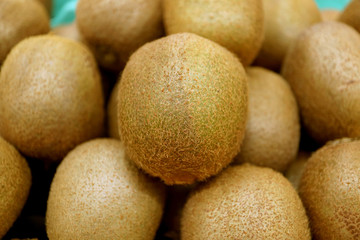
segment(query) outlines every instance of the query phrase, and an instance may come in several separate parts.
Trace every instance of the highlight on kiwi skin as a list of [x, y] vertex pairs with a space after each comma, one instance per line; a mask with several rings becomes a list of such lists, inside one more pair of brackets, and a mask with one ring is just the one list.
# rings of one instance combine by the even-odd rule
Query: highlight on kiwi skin
[[248, 93], [246, 75], [243, 66], [235, 55], [216, 43], [212, 41], [191, 33], [182, 33], [168, 36], [144, 45], [132, 55], [121, 76], [118, 95], [118, 118], [119, 132], [129, 157], [141, 168], [150, 175], [159, 177], [167, 184], [191, 184], [197, 181], [201, 181], [218, 173], [231, 162], [238, 152], [245, 133], [245, 124], [247, 116]]
[[50, 21], [49, 17], [43, 5], [36, 0], [1, 0], [0, 4], [0, 65], [1, 65], [10, 51], [17, 43], [26, 38], [34, 35], [38, 35], [47, 33], [50, 29], [49, 23]]
[[165, 30], [168, 35], [176, 33], [189, 32], [202, 36], [216, 42], [236, 54], [239, 58], [244, 66], [248, 66], [252, 63], [259, 51], [263, 41], [264, 33], [264, 22], [263, 5], [262, 0], [245, 0], [239, 1], [235, 0], [219, 1], [215, 1], [193, 0], [189, 1], [177, 0], [163, 0], [163, 9]]

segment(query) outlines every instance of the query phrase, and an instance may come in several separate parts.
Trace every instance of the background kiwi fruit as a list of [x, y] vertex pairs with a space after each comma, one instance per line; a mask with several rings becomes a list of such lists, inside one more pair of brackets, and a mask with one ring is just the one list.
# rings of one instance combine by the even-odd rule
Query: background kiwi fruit
[[11, 52], [2, 66], [0, 77], [0, 135], [14, 145], [24, 154], [31, 157], [43, 159], [47, 161], [60, 161], [68, 151], [80, 143], [103, 134], [104, 128], [104, 103], [100, 78], [96, 63], [90, 51], [83, 45], [74, 41], [56, 36], [47, 35], [28, 38], [19, 43]]
[[194, 0], [189, 1], [177, 0], [163, 0], [163, 5], [164, 23], [167, 35], [171, 34], [185, 32], [189, 32], [194, 33], [214, 41], [225, 47], [236, 54], [244, 65], [250, 65], [256, 56], [262, 44], [264, 33], [264, 22], [262, 0], [246, 0], [238, 1], [234, 0], [222, 1], [216, 1]]
[[190, 184], [216, 174], [233, 160], [238, 152], [245, 133], [245, 123], [247, 116], [247, 85], [246, 74], [240, 61], [230, 52], [216, 43], [192, 33], [180, 33], [171, 35], [144, 45], [132, 55], [122, 74], [118, 94], [118, 123], [121, 137], [123, 141], [128, 155], [137, 165], [153, 176], [159, 177], [167, 184]]
[[283, 65], [282, 74], [289, 83], [293, 90], [298, 102], [301, 113], [304, 126], [312, 137], [320, 143], [325, 143], [326, 141], [343, 137], [353, 137], [360, 136], [360, 111], [357, 111], [360, 107], [360, 35], [352, 28], [343, 23], [332, 21], [327, 21], [315, 25], [305, 30], [297, 39], [294, 45], [290, 48]]
[[52, 1], [54, 0], [37, 0], [44, 5], [47, 11], [49, 16], [51, 16], [52, 12], [52, 5], [53, 7]]
[[359, 204], [360, 198], [360, 190], [359, 186], [360, 178], [359, 174], [360, 170], [360, 140], [342, 139], [327, 144], [323, 147], [315, 152], [309, 159], [307, 163], [300, 182], [299, 192], [308, 214], [314, 239], [338, 240], [339, 239], [358, 239], [360, 235], [360, 224], [359, 226], [360, 214]]
[[343, 11], [340, 15], [338, 19], [338, 20], [347, 24], [353, 27], [360, 33], [360, 0], [352, 0]]
[[142, 239], [153, 240], [161, 219], [165, 200], [165, 189], [164, 185], [148, 177], [135, 166], [126, 156], [121, 142], [113, 139], [95, 139], [78, 146], [65, 157], [58, 167], [51, 186], [46, 215], [46, 229], [50, 240], [63, 239]]
[[285, 173], [286, 178], [290, 181], [296, 190], [299, 190], [300, 180], [306, 165], [308, 159], [311, 155], [311, 153], [309, 152], [300, 151], [297, 156], [296, 160], [291, 163], [287, 169]]
[[321, 15], [323, 21], [336, 21], [340, 15], [341, 12], [339, 10], [333, 9], [325, 9], [320, 11]]
[[111, 92], [111, 93], [107, 106], [107, 128], [109, 137], [121, 140], [120, 133], [119, 134], [118, 119], [117, 115], [118, 109], [118, 100], [119, 82], [121, 81], [117, 81]]
[[49, 22], [49, 17], [43, 5], [36, 0], [1, 0], [0, 3], [0, 63], [1, 66], [7, 55], [14, 46], [23, 39], [30, 36], [36, 35], [43, 34], [47, 33], [50, 29]]
[[299, 197], [289, 181], [281, 174], [269, 168], [258, 167], [248, 164], [229, 167], [217, 176], [202, 185], [191, 194], [186, 203], [182, 214], [181, 223], [181, 240], [205, 239], [311, 239], [307, 216], [305, 210]]
[[66, 25], [61, 25], [56, 27], [51, 30], [51, 33], [56, 35], [71, 39], [77, 41], [84, 43], [86, 43], [83, 37], [79, 31], [77, 26], [76, 21]]
[[298, 108], [295, 97], [289, 85], [281, 75], [266, 69], [258, 67], [248, 67], [246, 70], [248, 78], [249, 92], [249, 98], [248, 115], [245, 136], [240, 152], [235, 159], [235, 163], [249, 162], [256, 165], [269, 167], [279, 171], [285, 171], [290, 162], [294, 161], [298, 151], [300, 139], [300, 124]]
[[18, 217], [28, 197], [31, 185], [31, 171], [26, 161], [15, 148], [1, 137], [0, 138], [0, 202], [0, 238], [1, 240]]

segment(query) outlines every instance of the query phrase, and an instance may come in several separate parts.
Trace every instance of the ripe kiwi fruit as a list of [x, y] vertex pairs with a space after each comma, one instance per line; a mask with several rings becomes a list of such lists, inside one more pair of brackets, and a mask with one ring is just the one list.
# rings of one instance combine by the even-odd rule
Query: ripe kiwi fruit
[[135, 50], [147, 42], [154, 40], [162, 36], [164, 32], [162, 23], [161, 0], [93, 0], [79, 0], [76, 11], [77, 22], [79, 30], [94, 53], [99, 64], [103, 67], [111, 70], [118, 71], [122, 69], [130, 56]]
[[186, 203], [182, 214], [181, 223], [181, 240], [207, 239], [311, 239], [307, 216], [305, 210], [299, 197], [289, 181], [281, 174], [269, 168], [259, 167], [248, 164], [244, 164], [239, 166], [231, 166], [209, 181], [203, 184], [191, 194]]
[[241, 151], [235, 159], [235, 163], [249, 162], [253, 164], [272, 168], [278, 171], [285, 171], [290, 162], [295, 160], [298, 150], [300, 139], [300, 124], [298, 108], [295, 97], [289, 85], [281, 75], [266, 69], [259, 67], [248, 67], [246, 70], [248, 78], [249, 92], [249, 97], [248, 116], [244, 141], [241, 147]]
[[31, 185], [31, 174], [30, 169], [26, 161], [15, 148], [1, 137], [0, 138], [0, 202], [0, 239], [2, 239], [18, 217], [28, 197]]
[[296, 190], [298, 191], [300, 183], [300, 180], [306, 165], [307, 161], [311, 155], [311, 153], [309, 152], [300, 151], [295, 161], [292, 162], [287, 169], [285, 173], [286, 178], [290, 181]]
[[47, 33], [50, 29], [49, 22], [49, 17], [43, 5], [36, 0], [1, 0], [0, 4], [0, 65], [1, 65], [12, 48], [19, 42], [27, 37], [35, 35], [43, 34]]
[[114, 139], [96, 139], [79, 145], [66, 156], [57, 169], [51, 185], [46, 214], [46, 229], [49, 239], [53, 240], [62, 239], [90, 239], [103, 240], [116, 239], [153, 239], [161, 220], [165, 199], [165, 186], [161, 183], [152, 179], [139, 170], [126, 156], [121, 142]]
[[107, 128], [109, 137], [121, 140], [120, 133], [119, 134], [118, 119], [117, 115], [118, 109], [117, 110], [118, 103], [118, 97], [119, 81], [117, 81], [111, 92], [107, 107]]
[[340, 15], [338, 19], [338, 20], [347, 24], [353, 27], [360, 33], [360, 0], [352, 0], [343, 11]]
[[359, 206], [360, 198], [360, 190], [359, 186], [360, 178], [360, 141], [353, 139], [341, 139], [329, 143], [315, 152], [309, 159], [307, 163], [300, 182], [299, 193], [301, 197], [308, 214], [314, 239], [338, 240], [339, 239], [359, 239], [360, 233], [360, 210]]
[[86, 43], [83, 37], [79, 31], [76, 23], [75, 21], [71, 23], [66, 25], [61, 25], [52, 29], [51, 32], [53, 34], [67, 38], [84, 43]]
[[52, 0], [37, 0], [44, 5], [49, 15], [50, 17], [52, 13]]
[[46, 35], [27, 38], [22, 41], [12, 49], [2, 67], [0, 75], [0, 134], [23, 153], [28, 156], [49, 161], [60, 161], [68, 151], [80, 143], [103, 134], [104, 128], [104, 103], [100, 78], [96, 63], [90, 51], [83, 45], [74, 41], [53, 35]]
[[159, 177], [167, 184], [190, 184], [216, 174], [232, 161], [239, 151], [245, 132], [245, 124], [247, 116], [247, 85], [246, 74], [240, 61], [229, 51], [212, 41], [191, 33], [180, 33], [171, 35], [144, 45], [132, 55], [122, 74], [118, 94], [118, 123], [121, 137], [123, 141], [128, 155], [137, 165], [151, 175]]
[[320, 12], [314, 0], [287, 0], [283, 1], [271, 0], [263, 0], [264, 7], [265, 29], [265, 35], [263, 44], [254, 64], [278, 71], [280, 68], [289, 46], [294, 42], [300, 32], [313, 24], [321, 21], [321, 17]]
[[360, 35], [354, 29], [343, 23], [332, 21], [328, 21], [319, 23], [307, 29], [299, 36], [294, 44], [289, 50], [282, 68], [282, 74], [286, 80], [290, 83], [298, 102], [304, 125], [311, 136], [320, 143], [343, 137], [353, 137], [360, 136], [360, 111], [357, 111], [360, 107]]
[[336, 21], [340, 15], [340, 11], [335, 9], [324, 9], [320, 11], [321, 15], [323, 21]]
[[225, 47], [236, 54], [244, 65], [250, 65], [255, 58], [262, 44], [264, 33], [264, 22], [262, 0], [245, 0], [239, 1], [235, 0], [221, 1], [216, 1], [194, 0], [189, 1], [177, 0], [163, 0], [163, 9], [165, 30], [168, 35], [176, 33], [187, 32], [194, 33], [214, 41]]

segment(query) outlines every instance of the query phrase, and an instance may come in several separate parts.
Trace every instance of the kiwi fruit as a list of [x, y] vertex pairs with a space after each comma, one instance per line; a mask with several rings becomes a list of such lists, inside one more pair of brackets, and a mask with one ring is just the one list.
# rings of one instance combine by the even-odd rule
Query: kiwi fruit
[[186, 203], [182, 214], [181, 223], [181, 240], [206, 239], [307, 239], [311, 239], [307, 216], [305, 210], [299, 197], [289, 181], [281, 174], [269, 168], [255, 166], [248, 164], [229, 167], [217, 176], [203, 184], [191, 194]]
[[247, 82], [245, 70], [239, 60], [230, 52], [223, 47], [212, 41], [191, 33], [180, 33], [168, 36], [144, 45], [133, 54], [127, 64], [122, 74], [118, 94], [118, 123], [120, 134], [130, 159], [152, 176], [160, 177], [166, 184], [191, 184], [216, 174], [229, 164], [238, 153], [244, 136], [247, 113]]
[[285, 173], [286, 178], [290, 181], [296, 190], [298, 191], [300, 183], [300, 180], [306, 165], [307, 161], [311, 155], [311, 153], [309, 152], [300, 151], [297, 156], [296, 160], [291, 163], [287, 169]]
[[3, 64], [0, 75], [0, 134], [26, 156], [42, 159], [48, 162], [61, 160], [67, 152], [80, 143], [103, 134], [104, 130], [104, 102], [100, 78], [96, 63], [90, 51], [80, 43], [61, 37], [48, 35], [27, 38], [14, 47]]
[[324, 9], [320, 11], [321, 15], [323, 21], [336, 21], [340, 15], [340, 11], [335, 9]]
[[245, 136], [240, 152], [235, 159], [235, 163], [241, 163], [246, 162], [261, 166], [269, 167], [281, 172], [285, 171], [290, 162], [294, 161], [298, 151], [300, 139], [300, 124], [298, 108], [295, 97], [289, 85], [281, 75], [266, 69], [259, 67], [248, 67], [246, 70], [248, 78], [249, 92], [248, 117], [247, 122]]
[[23, 207], [28, 197], [31, 185], [31, 171], [26, 161], [15, 148], [1, 137], [0, 138], [0, 202], [0, 238], [1, 240], [8, 231], [20, 214]]
[[61, 25], [56, 27], [51, 30], [51, 34], [53, 34], [67, 38], [84, 43], [86, 44], [86, 43], [83, 37], [80, 33], [77, 26], [76, 22], [75, 21], [69, 24], [63, 25]]
[[262, 0], [245, 0], [239, 1], [235, 0], [221, 1], [216, 1], [194, 0], [189, 1], [177, 0], [163, 0], [163, 9], [165, 30], [168, 35], [176, 33], [187, 32], [195, 33], [218, 43], [236, 54], [244, 65], [249, 65], [252, 63], [259, 51], [263, 40], [264, 32], [264, 21]]
[[1, 0], [0, 3], [0, 63], [1, 66], [7, 55], [14, 46], [23, 39], [35, 35], [45, 34], [50, 31], [49, 21], [49, 17], [43, 5], [36, 0]]
[[282, 74], [286, 80], [290, 83], [298, 102], [302, 117], [303, 123], [310, 136], [320, 143], [343, 137], [353, 137], [360, 136], [360, 111], [356, 111], [360, 108], [360, 68], [360, 36], [354, 29], [343, 23], [332, 21], [328, 21], [319, 23], [307, 29], [299, 36], [294, 44], [289, 50], [282, 68]]
[[295, 40], [300, 33], [301, 32], [308, 27], [322, 20], [321, 17], [320, 12], [314, 0], [288, 0], [284, 1], [270, 0], [263, 0], [264, 7], [265, 29], [265, 35], [263, 44], [254, 64], [260, 66], [277, 71], [279, 70], [289, 47]]
[[117, 110], [118, 102], [118, 97], [119, 81], [117, 81], [111, 92], [109, 100], [107, 106], [107, 123], [108, 133], [109, 137], [121, 140], [120, 133], [119, 134], [118, 119], [117, 115], [118, 109]]
[[49, 15], [50, 17], [52, 13], [52, 9], [53, 3], [52, 5], [52, 0], [37, 0], [44, 5]]
[[360, 178], [360, 141], [353, 139], [340, 139], [327, 144], [315, 152], [309, 159], [307, 163], [300, 182], [299, 193], [309, 216], [311, 228], [314, 239], [338, 240], [341, 239], [359, 239], [360, 233], [359, 218], [360, 220], [360, 210], [359, 206], [360, 196], [360, 190], [359, 186]]
[[147, 42], [154, 40], [164, 35], [162, 20], [161, 0], [103, 0], [79, 0], [77, 5], [76, 14], [77, 22], [79, 30], [93, 52], [99, 64], [103, 67], [114, 71], [118, 71], [122, 69], [128, 60], [129, 56], [138, 48]]
[[351, 26], [357, 30], [360, 34], [360, 0], [352, 0], [346, 7], [340, 15], [338, 19], [338, 20], [347, 24]]
[[114, 139], [95, 139], [79, 145], [66, 156], [57, 169], [51, 185], [46, 212], [46, 230], [50, 240], [65, 239], [94, 239], [98, 240], [121, 239], [154, 239], [158, 227], [161, 219], [165, 201], [165, 186], [160, 182], [150, 178], [142, 172], [126, 157], [122, 143]]

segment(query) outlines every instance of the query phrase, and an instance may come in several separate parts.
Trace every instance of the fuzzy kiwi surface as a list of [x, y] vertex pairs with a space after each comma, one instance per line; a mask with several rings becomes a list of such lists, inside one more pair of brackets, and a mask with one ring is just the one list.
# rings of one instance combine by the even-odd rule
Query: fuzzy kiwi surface
[[300, 182], [299, 192], [308, 214], [314, 239], [338, 240], [345, 239], [359, 239], [360, 233], [360, 224], [359, 226], [360, 212], [359, 204], [360, 198], [360, 190], [359, 186], [360, 178], [360, 140], [342, 139], [331, 142], [315, 152], [309, 159], [307, 163]]
[[28, 197], [32, 180], [30, 169], [26, 161], [15, 148], [1, 137], [0, 138], [0, 202], [0, 239], [4, 236], [13, 224], [20, 214], [23, 207]]
[[240, 152], [235, 159], [235, 163], [241, 163], [246, 162], [261, 166], [269, 167], [281, 172], [285, 171], [287, 167], [296, 157], [298, 151], [300, 139], [300, 124], [298, 108], [295, 97], [289, 85], [281, 75], [266, 69], [258, 67], [248, 67], [246, 70], [248, 78], [249, 92], [248, 117], [245, 136]]
[[352, 0], [343, 11], [340, 15], [338, 19], [338, 20], [347, 24], [351, 26], [357, 30], [360, 34], [360, 0]]
[[289, 181], [281, 174], [269, 168], [259, 167], [248, 164], [244, 164], [239, 166], [231, 166], [209, 181], [203, 184], [191, 194], [186, 203], [182, 214], [181, 223], [181, 240], [210, 239], [305, 239], [309, 240], [311, 239], [307, 216], [305, 210], [299, 197]]
[[23, 39], [30, 36], [43, 34], [47, 33], [50, 29], [49, 22], [49, 17], [43, 5], [36, 0], [1, 0], [0, 3], [0, 63], [1, 66], [7, 55], [14, 46]]
[[71, 40], [56, 36], [46, 35], [27, 38], [19, 43], [11, 52], [2, 66], [0, 77], [0, 134], [23, 153], [28, 156], [49, 161], [60, 161], [66, 153], [80, 143], [103, 134], [104, 128], [104, 103], [100, 78], [96, 63], [90, 51], [83, 45]]
[[298, 191], [300, 183], [301, 178], [305, 168], [307, 161], [311, 155], [311, 153], [309, 152], [300, 151], [297, 156], [295, 161], [292, 162], [287, 169], [285, 173], [286, 178], [290, 181], [296, 190]]
[[161, 183], [144, 174], [126, 157], [122, 143], [114, 139], [96, 139], [79, 145], [68, 154], [60, 164], [55, 174], [50, 190], [46, 214], [46, 230], [50, 240], [67, 239], [89, 239], [100, 240], [119, 239], [150, 240], [154, 238], [161, 219], [165, 200], [165, 186]]
[[124, 67], [129, 57], [134, 51], [145, 43], [161, 37], [164, 33], [162, 21], [161, 0], [79, 0], [76, 11], [78, 28], [89, 46], [92, 50], [99, 64], [103, 67], [111, 70], [118, 71]]
[[192, 0], [188, 1], [178, 0], [163, 0], [164, 25], [167, 35], [171, 34], [185, 32], [189, 32], [194, 33], [214, 41], [225, 47], [236, 54], [244, 65], [250, 65], [255, 58], [260, 49], [263, 40], [264, 32], [264, 21], [262, 0], [245, 0], [239, 1], [235, 0], [221, 1]]
[[133, 54], [122, 73], [118, 95], [118, 123], [121, 137], [130, 158], [140, 167], [153, 176], [159, 177], [167, 184], [190, 184], [216, 174], [233, 160], [238, 152], [245, 133], [245, 124], [247, 116], [247, 85], [246, 74], [242, 65], [235, 55], [216, 43], [212, 41], [191, 33], [183, 33], [168, 36], [145, 45]]
[[290, 84], [298, 102], [304, 125], [311, 136], [320, 143], [343, 137], [355, 137], [360, 136], [360, 97], [360, 35], [354, 29], [343, 23], [332, 21], [327, 21], [315, 25], [307, 29], [299, 36], [294, 45], [290, 48], [283, 65], [282, 70], [282, 75]]

